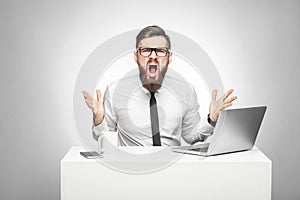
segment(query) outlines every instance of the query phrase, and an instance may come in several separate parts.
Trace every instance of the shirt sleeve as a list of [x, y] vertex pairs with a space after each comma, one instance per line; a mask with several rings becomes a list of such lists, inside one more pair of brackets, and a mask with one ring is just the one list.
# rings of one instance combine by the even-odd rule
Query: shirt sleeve
[[184, 114], [182, 122], [182, 133], [181, 133], [184, 140], [189, 144], [193, 144], [200, 141], [204, 141], [205, 138], [209, 136], [213, 133], [214, 128], [210, 123], [209, 125], [207, 117], [206, 117], [201, 120], [201, 118], [199, 112], [199, 106], [196, 93], [193, 87], [191, 87], [191, 90], [187, 98], [187, 106], [188, 106], [186, 111]]
[[95, 126], [94, 122], [92, 128], [93, 138], [96, 140], [98, 140], [99, 136], [101, 136], [105, 133], [104, 132], [110, 131], [114, 132], [117, 131], [117, 117], [115, 112], [114, 111], [112, 103], [111, 92], [109, 87], [108, 86], [104, 94], [103, 101], [105, 113], [104, 115], [104, 119], [100, 125]]

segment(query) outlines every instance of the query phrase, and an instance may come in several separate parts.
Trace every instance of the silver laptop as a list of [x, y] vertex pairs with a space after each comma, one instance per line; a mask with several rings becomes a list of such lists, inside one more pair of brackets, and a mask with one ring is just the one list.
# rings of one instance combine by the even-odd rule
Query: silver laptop
[[244, 151], [252, 149], [254, 145], [267, 107], [265, 106], [257, 106], [259, 107], [254, 107], [234, 109], [230, 109], [221, 111], [219, 118], [213, 133], [210, 137], [210, 143], [205, 143], [189, 146], [174, 147], [170, 150], [176, 152], [199, 155], [204, 156], [209, 156], [222, 154], [235, 152]]

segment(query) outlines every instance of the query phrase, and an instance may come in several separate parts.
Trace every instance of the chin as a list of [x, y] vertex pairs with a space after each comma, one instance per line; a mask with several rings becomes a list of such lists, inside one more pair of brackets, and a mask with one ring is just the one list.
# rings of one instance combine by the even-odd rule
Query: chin
[[143, 87], [150, 91], [150, 92], [154, 92], [160, 89], [161, 88], [161, 84], [153, 83], [149, 83], [147, 84], [143, 84]]
[[140, 76], [143, 87], [149, 90], [150, 92], [154, 92], [161, 88], [162, 83], [163, 79], [163, 77], [158, 77], [155, 79], [148, 78], [148, 77], [144, 75], [145, 76]]

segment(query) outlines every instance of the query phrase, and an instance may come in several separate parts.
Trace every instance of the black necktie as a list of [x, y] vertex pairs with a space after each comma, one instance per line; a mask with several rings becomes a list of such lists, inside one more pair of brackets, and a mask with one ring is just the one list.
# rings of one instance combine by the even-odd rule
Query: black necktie
[[161, 146], [160, 136], [159, 127], [159, 122], [158, 117], [157, 106], [155, 96], [154, 97], [155, 92], [151, 92], [150, 105], [150, 110], [151, 124], [152, 132], [153, 146]]

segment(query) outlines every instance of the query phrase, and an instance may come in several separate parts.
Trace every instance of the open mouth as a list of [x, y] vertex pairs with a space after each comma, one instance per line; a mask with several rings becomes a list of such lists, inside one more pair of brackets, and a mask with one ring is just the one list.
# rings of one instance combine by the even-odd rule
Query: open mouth
[[151, 73], [155, 73], [157, 70], [157, 65], [149, 65], [149, 72]]

